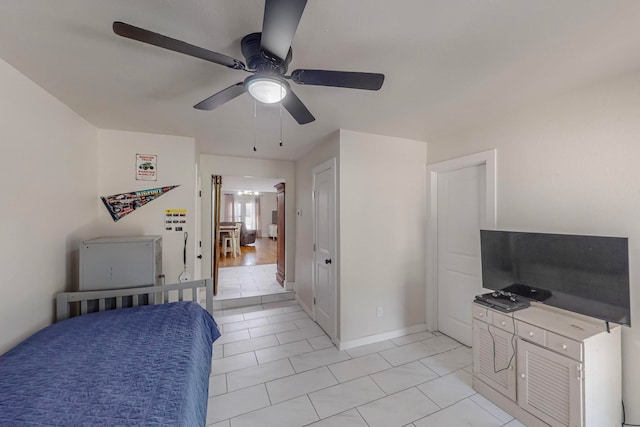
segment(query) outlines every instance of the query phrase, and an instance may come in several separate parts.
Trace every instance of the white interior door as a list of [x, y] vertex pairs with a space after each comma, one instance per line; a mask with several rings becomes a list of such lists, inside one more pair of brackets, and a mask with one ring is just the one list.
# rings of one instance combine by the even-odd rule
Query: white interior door
[[314, 305], [313, 309], [314, 319], [332, 339], [336, 339], [337, 313], [336, 252], [336, 238], [335, 167], [335, 158], [313, 169], [313, 205], [314, 243], [315, 247], [313, 265], [313, 287]]
[[485, 177], [486, 166], [482, 164], [437, 174], [437, 260], [438, 330], [470, 347], [472, 340], [472, 329], [470, 304], [476, 294], [480, 294], [482, 290], [480, 247], [480, 229], [486, 222], [486, 181]]

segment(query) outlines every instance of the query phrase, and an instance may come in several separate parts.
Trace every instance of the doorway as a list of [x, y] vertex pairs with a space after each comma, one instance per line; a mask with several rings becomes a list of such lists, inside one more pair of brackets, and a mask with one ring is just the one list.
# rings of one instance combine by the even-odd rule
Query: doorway
[[[220, 198], [217, 207], [213, 196], [212, 217], [212, 225], [215, 214], [219, 215], [220, 230], [214, 233], [212, 254], [217, 253], [213, 249], [218, 248], [217, 262], [212, 262], [212, 266], [217, 267], [217, 289], [216, 300], [223, 300], [270, 295], [284, 290], [276, 281], [278, 235], [273, 230], [277, 205], [275, 184], [284, 181], [280, 178], [263, 178], [225, 175], [221, 177]], [[237, 226], [235, 233], [228, 230]]]
[[496, 150], [491, 150], [480, 153], [430, 165], [428, 167], [429, 214], [427, 268], [427, 323], [431, 330], [437, 330], [469, 346], [471, 345], [471, 312], [469, 307], [475, 295], [482, 293], [479, 229], [494, 229], [496, 225]]

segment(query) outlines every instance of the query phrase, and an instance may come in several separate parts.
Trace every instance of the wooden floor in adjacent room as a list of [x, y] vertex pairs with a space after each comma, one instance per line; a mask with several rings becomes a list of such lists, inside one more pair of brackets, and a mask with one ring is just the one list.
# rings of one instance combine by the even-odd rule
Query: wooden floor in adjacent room
[[245, 246], [241, 246], [241, 255], [234, 258], [231, 254], [220, 254], [219, 268], [242, 266], [249, 266], [269, 264], [276, 264], [277, 260], [277, 240], [265, 237], [263, 238], [257, 238], [254, 244]]

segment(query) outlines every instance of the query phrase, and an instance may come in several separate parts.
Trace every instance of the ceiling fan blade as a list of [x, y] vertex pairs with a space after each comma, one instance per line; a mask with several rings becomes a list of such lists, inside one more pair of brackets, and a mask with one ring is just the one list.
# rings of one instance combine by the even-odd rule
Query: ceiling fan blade
[[261, 48], [283, 60], [287, 57], [294, 36], [306, 4], [308, 0], [266, 0], [263, 21], [261, 40]]
[[194, 108], [202, 110], [212, 110], [218, 107], [244, 93], [245, 93], [246, 89], [244, 82], [239, 82], [217, 93], [195, 105]]
[[245, 64], [238, 60], [223, 54], [215, 52], [175, 39], [144, 29], [118, 21], [113, 22], [113, 31], [120, 36], [146, 43], [177, 52], [229, 67], [235, 69], [245, 70]]
[[296, 83], [306, 85], [313, 85], [339, 87], [369, 90], [379, 90], [383, 84], [385, 76], [383, 74], [375, 73], [353, 72], [297, 69], [291, 73], [291, 79]]
[[314, 121], [316, 119], [309, 111], [299, 98], [295, 94], [293, 91], [289, 91], [286, 97], [282, 100], [282, 104], [285, 108], [291, 115], [299, 124], [306, 124]]

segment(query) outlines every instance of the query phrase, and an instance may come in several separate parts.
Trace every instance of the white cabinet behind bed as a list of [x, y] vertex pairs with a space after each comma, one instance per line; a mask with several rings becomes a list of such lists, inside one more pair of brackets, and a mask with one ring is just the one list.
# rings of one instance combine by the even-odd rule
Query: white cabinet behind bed
[[94, 239], [82, 242], [80, 249], [80, 267], [79, 290], [84, 291], [127, 288], [140, 286], [161, 285], [162, 267], [162, 236], [141, 236], [139, 237], [110, 237]]

